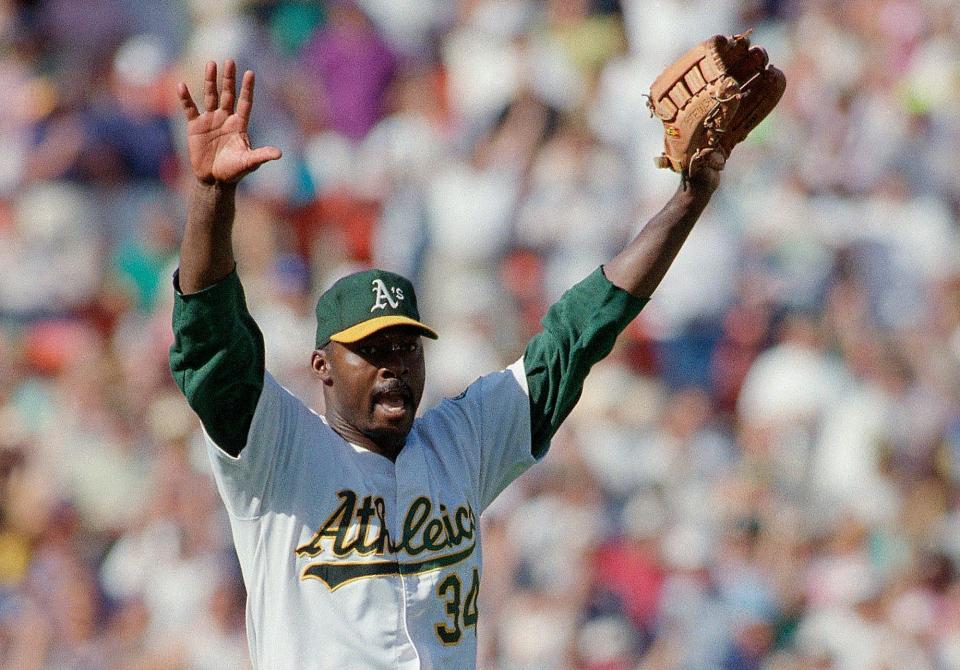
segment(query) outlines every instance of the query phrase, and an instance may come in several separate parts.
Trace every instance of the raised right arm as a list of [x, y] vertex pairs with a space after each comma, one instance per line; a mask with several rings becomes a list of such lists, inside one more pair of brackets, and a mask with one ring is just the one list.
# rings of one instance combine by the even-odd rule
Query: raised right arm
[[281, 150], [270, 146], [252, 149], [247, 130], [253, 103], [254, 75], [250, 70], [244, 74], [239, 100], [235, 100], [236, 67], [232, 59], [224, 62], [222, 88], [218, 94], [216, 62], [209, 62], [206, 67], [204, 86], [204, 112], [199, 111], [185, 83], [179, 83], [178, 92], [187, 121], [188, 153], [196, 181], [191, 191], [188, 218], [181, 250], [179, 274], [180, 289], [184, 294], [195, 293], [223, 279], [233, 270], [235, 264], [231, 240], [234, 211], [235, 188], [238, 181], [267, 161], [280, 158]]
[[181, 248], [180, 265], [175, 280], [175, 299], [173, 319], [174, 343], [169, 354], [173, 377], [215, 443], [227, 453], [237, 457], [243, 448], [264, 382], [264, 348], [261, 333], [246, 308], [243, 291], [236, 273], [231, 240], [236, 182], [265, 162], [281, 157], [280, 150], [273, 147], [251, 148], [247, 128], [253, 100], [254, 75], [249, 71], [244, 74], [239, 100], [235, 100], [235, 64], [229, 60], [224, 63], [222, 89], [218, 92], [216, 63], [206, 65], [204, 88], [204, 112], [199, 111], [184, 82], [177, 88], [187, 121], [188, 152], [195, 179], [190, 194], [188, 217]]

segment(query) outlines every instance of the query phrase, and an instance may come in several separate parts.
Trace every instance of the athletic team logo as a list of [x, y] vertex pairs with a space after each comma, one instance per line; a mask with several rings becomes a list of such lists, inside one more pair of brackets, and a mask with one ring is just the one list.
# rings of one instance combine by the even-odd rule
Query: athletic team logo
[[388, 307], [395, 309], [399, 306], [400, 302], [404, 300], [404, 296], [401, 288], [391, 286], [389, 289], [381, 279], [376, 279], [372, 281], [372, 290], [375, 295], [375, 302], [370, 312], [380, 309], [385, 309]]
[[[319, 579], [332, 591], [355, 580], [379, 576], [419, 574], [458, 564], [468, 558], [475, 550], [476, 518], [469, 504], [452, 509], [443, 504], [436, 506], [428, 497], [420, 496], [411, 503], [406, 513], [399, 538], [392, 538], [387, 528], [385, 504], [381, 497], [367, 495], [361, 498], [356, 492], [347, 489], [337, 492], [340, 503], [309, 541], [295, 549], [301, 558], [313, 558], [326, 554], [337, 560], [311, 562], [302, 570], [301, 579]], [[402, 562], [377, 560], [358, 562], [342, 560], [352, 556], [360, 557], [386, 554], [404, 554], [412, 560]]]

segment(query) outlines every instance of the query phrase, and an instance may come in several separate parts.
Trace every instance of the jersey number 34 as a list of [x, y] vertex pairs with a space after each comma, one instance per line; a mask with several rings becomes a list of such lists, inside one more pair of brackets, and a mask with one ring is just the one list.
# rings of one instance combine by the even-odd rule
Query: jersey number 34
[[439, 638], [444, 645], [453, 645], [459, 643], [465, 628], [474, 627], [474, 633], [479, 614], [477, 604], [480, 585], [479, 571], [474, 567], [472, 574], [471, 584], [464, 600], [462, 600], [463, 588], [460, 577], [453, 572], [438, 584], [437, 595], [441, 598], [446, 600], [446, 610], [449, 620], [435, 624], [435, 630]]

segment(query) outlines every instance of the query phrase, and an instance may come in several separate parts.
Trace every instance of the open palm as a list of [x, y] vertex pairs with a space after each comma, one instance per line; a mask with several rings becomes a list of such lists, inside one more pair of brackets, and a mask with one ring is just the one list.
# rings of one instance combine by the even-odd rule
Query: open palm
[[178, 92], [187, 121], [188, 154], [195, 176], [203, 183], [234, 183], [266, 162], [280, 158], [282, 153], [278, 148], [270, 146], [252, 149], [247, 130], [253, 103], [254, 73], [248, 70], [244, 75], [238, 100], [236, 96], [236, 67], [233, 59], [224, 62], [222, 89], [217, 91], [217, 64], [211, 61], [206, 65], [204, 85], [204, 112], [199, 111], [185, 83], [179, 83]]

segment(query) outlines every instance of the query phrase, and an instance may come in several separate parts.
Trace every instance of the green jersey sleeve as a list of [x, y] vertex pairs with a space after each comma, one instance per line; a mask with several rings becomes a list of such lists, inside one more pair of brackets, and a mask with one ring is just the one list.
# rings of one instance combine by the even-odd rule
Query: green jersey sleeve
[[205, 430], [215, 444], [232, 456], [237, 456], [245, 446], [250, 426], [264, 383], [264, 344], [261, 332], [247, 309], [243, 289], [235, 269], [225, 279], [196, 293], [185, 295], [178, 290], [176, 274], [173, 319], [174, 342], [170, 350], [170, 366], [175, 382], [201, 420]]
[[610, 353], [617, 337], [638, 314], [648, 301], [634, 296], [611, 283], [600, 268], [568, 290], [548, 311], [542, 322], [543, 330], [532, 338], [526, 347], [523, 360], [528, 384], [531, 420], [532, 453], [537, 459], [544, 455], [554, 434], [580, 398], [584, 381], [591, 367]]

